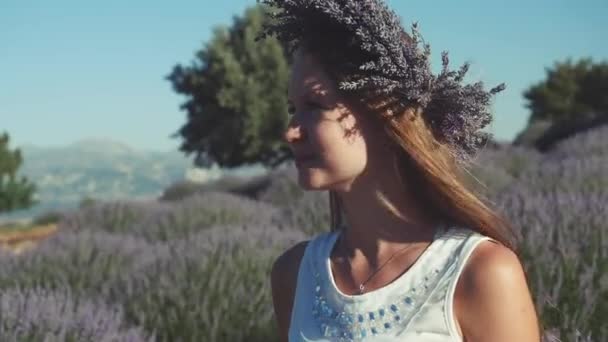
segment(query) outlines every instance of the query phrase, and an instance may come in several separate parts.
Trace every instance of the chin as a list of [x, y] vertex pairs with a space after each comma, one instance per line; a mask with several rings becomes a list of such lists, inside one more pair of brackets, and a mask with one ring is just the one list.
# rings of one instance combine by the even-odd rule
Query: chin
[[305, 190], [311, 191], [318, 190], [324, 190], [325, 187], [323, 182], [320, 182], [312, 178], [308, 177], [299, 176], [298, 179], [298, 183], [301, 188]]
[[297, 169], [298, 175], [298, 184], [302, 189], [307, 190], [322, 190], [326, 184], [326, 177], [317, 169], [306, 167], [302, 167]]
[[303, 170], [298, 170], [298, 183], [301, 188], [308, 191], [338, 190], [344, 182], [331, 179], [328, 175], [323, 173], [318, 170], [310, 169]]

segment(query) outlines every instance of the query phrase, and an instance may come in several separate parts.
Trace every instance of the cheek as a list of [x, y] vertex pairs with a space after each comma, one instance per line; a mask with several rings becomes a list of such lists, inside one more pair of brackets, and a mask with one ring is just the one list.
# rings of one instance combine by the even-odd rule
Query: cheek
[[364, 142], [359, 137], [350, 143], [345, 143], [341, 145], [339, 151], [336, 151], [335, 156], [335, 163], [337, 168], [349, 176], [361, 173], [367, 164], [367, 153]]
[[336, 186], [352, 180], [362, 173], [367, 164], [367, 158], [366, 145], [362, 137], [358, 136], [345, 137], [342, 129], [335, 130], [322, 130], [319, 134], [315, 134], [314, 144], [319, 154], [317, 162], [300, 168], [298, 173], [300, 186], [306, 190], [332, 189]]
[[318, 134], [319, 139], [318, 143], [321, 153], [320, 157], [324, 160], [328, 169], [338, 174], [345, 174], [360, 173], [367, 163], [367, 151], [364, 139], [358, 133], [349, 134], [335, 124], [332, 130], [325, 131], [325, 134]]

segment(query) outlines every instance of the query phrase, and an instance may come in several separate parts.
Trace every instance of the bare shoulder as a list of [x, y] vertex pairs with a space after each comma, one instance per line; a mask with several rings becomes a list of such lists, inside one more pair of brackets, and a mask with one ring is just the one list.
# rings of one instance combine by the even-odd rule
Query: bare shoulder
[[297, 281], [299, 266], [305, 251], [308, 241], [302, 241], [284, 251], [273, 263], [271, 273], [271, 277], [272, 297], [275, 315], [279, 330], [280, 340], [287, 341], [287, 338]]
[[538, 320], [523, 266], [517, 254], [505, 246], [494, 241], [482, 241], [476, 247], [469, 259], [460, 277], [456, 291], [457, 301], [457, 318], [466, 342], [489, 341], [509, 341], [536, 342], [540, 340]]

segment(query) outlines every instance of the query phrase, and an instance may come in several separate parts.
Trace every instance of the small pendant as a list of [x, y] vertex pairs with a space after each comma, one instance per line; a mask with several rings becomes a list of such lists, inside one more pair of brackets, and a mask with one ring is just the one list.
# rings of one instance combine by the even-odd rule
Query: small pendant
[[363, 284], [360, 284], [359, 289], [359, 293], [362, 294], [363, 294], [364, 288], [365, 288]]

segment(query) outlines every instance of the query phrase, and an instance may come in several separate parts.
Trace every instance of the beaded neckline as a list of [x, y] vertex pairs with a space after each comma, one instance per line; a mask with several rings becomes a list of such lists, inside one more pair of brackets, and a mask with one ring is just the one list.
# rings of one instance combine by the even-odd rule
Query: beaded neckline
[[[427, 260], [449, 231], [443, 225], [438, 228], [432, 241], [409, 269], [392, 282], [378, 289], [359, 295], [346, 295], [338, 289], [331, 274], [330, 254], [340, 232], [334, 232], [325, 239], [321, 245], [320, 255], [322, 262], [319, 268], [314, 268], [314, 299], [312, 309], [312, 315], [317, 323], [322, 335], [334, 341], [346, 342], [359, 341], [367, 336], [372, 336], [392, 333], [407, 328], [414, 314], [427, 299], [431, 291], [442, 276], [440, 269], [434, 268], [422, 272], [418, 272], [419, 268], [429, 264]], [[391, 299], [387, 301], [379, 301], [385, 304], [375, 305], [375, 298], [381, 298], [382, 294]], [[425, 275], [414, 282], [412, 277], [416, 273], [420, 273]], [[389, 292], [397, 287], [402, 290]], [[406, 287], [409, 281], [413, 281]]]
[[432, 241], [423, 251], [413, 264], [403, 273], [390, 283], [381, 287], [359, 295], [349, 295], [344, 293], [338, 288], [333, 275], [331, 267], [331, 253], [337, 240], [340, 235], [341, 231], [337, 231], [333, 232], [323, 252], [323, 257], [324, 263], [322, 272], [325, 276], [329, 289], [339, 300], [347, 302], [354, 302], [365, 301], [372, 297], [380, 296], [391, 291], [392, 289], [397, 288], [408, 281], [411, 276], [425, 261], [436, 247], [440, 239], [447, 230], [443, 226], [439, 226], [435, 233]]

